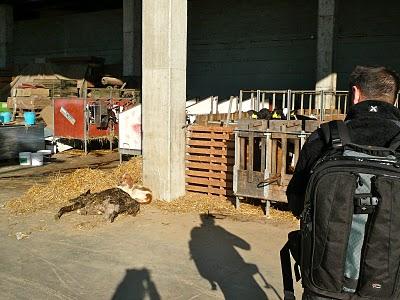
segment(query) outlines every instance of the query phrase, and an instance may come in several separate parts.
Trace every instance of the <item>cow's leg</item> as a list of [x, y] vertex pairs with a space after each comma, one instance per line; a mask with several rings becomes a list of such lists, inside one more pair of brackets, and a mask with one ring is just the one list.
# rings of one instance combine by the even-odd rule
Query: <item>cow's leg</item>
[[85, 203], [78, 201], [73, 204], [68, 206], [62, 207], [59, 211], [55, 216], [56, 221], [57, 220], [60, 219], [63, 214], [69, 212], [74, 211], [78, 209], [83, 208], [85, 205]]

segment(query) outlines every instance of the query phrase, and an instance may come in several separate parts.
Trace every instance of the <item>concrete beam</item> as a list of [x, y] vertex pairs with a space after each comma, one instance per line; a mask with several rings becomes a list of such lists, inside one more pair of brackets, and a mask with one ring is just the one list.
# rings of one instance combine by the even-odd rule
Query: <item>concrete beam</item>
[[13, 41], [13, 10], [12, 6], [8, 5], [0, 5], [0, 70], [11, 66], [13, 62], [13, 55], [12, 51]]
[[336, 90], [336, 75], [333, 71], [333, 55], [334, 51], [333, 47], [334, 37], [335, 9], [335, 0], [318, 0], [318, 23], [317, 58], [317, 68], [316, 75], [317, 77], [316, 90]]
[[145, 0], [143, 4], [143, 65], [142, 101], [143, 115], [142, 119], [143, 133], [143, 177], [144, 185], [152, 189], [156, 198], [169, 201], [184, 195], [185, 191], [185, 132], [183, 128], [185, 124], [186, 78], [187, 30], [187, 0]]
[[142, 69], [142, 7], [142, 0], [123, 0], [123, 76], [128, 77], [141, 77]]

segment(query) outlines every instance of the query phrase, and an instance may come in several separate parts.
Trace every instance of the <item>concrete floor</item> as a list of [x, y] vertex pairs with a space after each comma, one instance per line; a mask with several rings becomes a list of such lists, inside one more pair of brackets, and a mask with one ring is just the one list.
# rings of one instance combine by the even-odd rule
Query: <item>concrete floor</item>
[[[36, 179], [24, 177], [1, 179], [0, 208], [0, 299], [189, 299], [282, 299], [282, 290], [279, 251], [293, 225], [277, 222], [272, 220], [243, 222], [230, 219], [217, 219], [196, 214], [176, 214], [163, 212], [152, 206], [145, 206], [137, 217], [121, 216], [112, 224], [103, 223], [98, 217], [88, 217], [71, 214], [65, 215], [59, 222], [53, 219], [54, 211], [45, 211], [27, 216], [13, 216], [2, 206], [7, 200], [24, 192]], [[28, 233], [28, 237], [21, 240], [16, 239], [16, 232]]]

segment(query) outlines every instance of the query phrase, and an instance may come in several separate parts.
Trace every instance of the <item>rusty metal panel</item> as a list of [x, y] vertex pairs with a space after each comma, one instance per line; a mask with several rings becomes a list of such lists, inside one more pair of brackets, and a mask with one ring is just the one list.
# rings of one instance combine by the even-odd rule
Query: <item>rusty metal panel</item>
[[[72, 97], [70, 98], [58, 98], [54, 100], [54, 137], [61, 137], [71, 139], [77, 139], [84, 140], [84, 99]], [[88, 124], [87, 138], [97, 138], [110, 136], [110, 132], [109, 129], [103, 129], [97, 128], [96, 124]], [[118, 133], [118, 125], [114, 125], [114, 130], [116, 136]], [[87, 103], [90, 102], [89, 98]]]

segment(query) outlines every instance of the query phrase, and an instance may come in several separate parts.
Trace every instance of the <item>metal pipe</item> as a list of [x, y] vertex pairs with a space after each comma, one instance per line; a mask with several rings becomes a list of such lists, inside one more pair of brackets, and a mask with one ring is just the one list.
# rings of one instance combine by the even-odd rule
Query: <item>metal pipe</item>
[[324, 108], [325, 94], [323, 90], [321, 90], [321, 96], [320, 100], [321, 98], [320, 108], [321, 106], [320, 111], [320, 120], [323, 121], [324, 119]]
[[272, 109], [275, 110], [276, 102], [276, 93], [271, 94], [273, 95], [272, 98], [273, 96], [272, 101]]
[[262, 93], [262, 109], [265, 108], [265, 93]]
[[228, 115], [227, 113], [226, 125], [228, 125], [230, 121], [231, 113], [233, 98], [235, 97], [231, 96], [229, 102]]
[[215, 100], [214, 96], [211, 96], [211, 101], [210, 99], [211, 103], [211, 110], [210, 114], [214, 114], [214, 98]]
[[292, 99], [291, 106], [291, 110], [294, 110], [295, 108], [295, 98], [296, 94], [294, 93], [292, 93]]
[[288, 119], [286, 120], [290, 120], [290, 115], [291, 101], [292, 99], [291, 94], [291, 90], [289, 90], [291, 89], [287, 90], [287, 106], [288, 110], [286, 118]]
[[301, 93], [300, 106], [300, 110], [302, 115], [304, 115], [304, 93]]
[[239, 113], [239, 119], [241, 119], [242, 115], [242, 110], [243, 94], [243, 90], [240, 90], [239, 103], [238, 107]]
[[[52, 86], [51, 100], [53, 107], [52, 116], [53, 128], [52, 145], [54, 151], [55, 135], [55, 108], [54, 91], [54, 82]], [[56, 153], [56, 151], [53, 152]]]
[[285, 108], [286, 102], [286, 94], [283, 94], [282, 103], [282, 108]]
[[[109, 135], [110, 151], [112, 151], [112, 142], [111, 140], [113, 131], [111, 127], [110, 126], [108, 127]], [[109, 97], [111, 109], [113, 107], [112, 94], [113, 89], [114, 88], [110, 89], [109, 94], [110, 92]]]
[[84, 89], [83, 91], [84, 93], [84, 120], [83, 124], [84, 128], [84, 148], [85, 154], [86, 156], [88, 152], [87, 141], [87, 134], [88, 136], [87, 127], [87, 118], [88, 120], [87, 111], [87, 83], [85, 78], [82, 85]]

